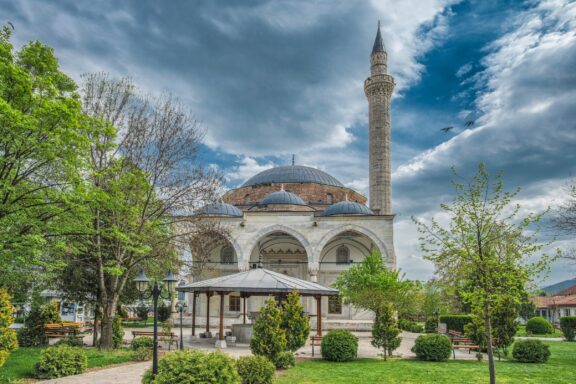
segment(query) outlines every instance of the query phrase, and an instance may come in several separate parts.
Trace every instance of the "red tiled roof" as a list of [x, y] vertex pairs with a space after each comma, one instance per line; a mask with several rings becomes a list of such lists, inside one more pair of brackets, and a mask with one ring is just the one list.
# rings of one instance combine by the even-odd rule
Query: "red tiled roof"
[[537, 308], [562, 307], [576, 307], [576, 295], [570, 295], [568, 296], [553, 296], [555, 297], [543, 296], [545, 297], [537, 296], [531, 297], [531, 299], [535, 304]]

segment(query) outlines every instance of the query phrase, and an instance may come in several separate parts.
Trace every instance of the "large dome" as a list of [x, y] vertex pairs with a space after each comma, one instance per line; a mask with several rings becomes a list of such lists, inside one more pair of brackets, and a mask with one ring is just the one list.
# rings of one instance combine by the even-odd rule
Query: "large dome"
[[243, 212], [235, 206], [225, 203], [213, 203], [204, 206], [198, 210], [197, 215], [204, 216], [222, 216], [239, 217], [243, 217]]
[[332, 205], [327, 208], [322, 215], [323, 216], [353, 215], [374, 215], [373, 211], [365, 205], [350, 201], [343, 201]]
[[283, 205], [306, 205], [304, 201], [298, 196], [292, 193], [283, 190], [281, 191], [274, 192], [268, 195], [261, 201], [260, 205], [270, 205], [274, 204]]
[[332, 176], [320, 170], [304, 166], [292, 165], [290, 166], [282, 166], [269, 169], [259, 173], [247, 180], [242, 186], [243, 187], [252, 186], [261, 184], [282, 183], [314, 183], [333, 186], [344, 187], [344, 185]]

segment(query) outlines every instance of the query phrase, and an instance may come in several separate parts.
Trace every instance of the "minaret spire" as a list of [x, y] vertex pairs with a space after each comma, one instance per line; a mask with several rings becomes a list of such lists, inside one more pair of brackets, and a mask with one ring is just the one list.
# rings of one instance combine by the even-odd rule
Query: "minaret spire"
[[390, 145], [390, 100], [395, 83], [393, 77], [387, 74], [387, 53], [385, 49], [380, 29], [379, 21], [377, 31], [370, 59], [371, 67], [371, 75], [365, 82], [364, 88], [369, 105], [369, 188], [370, 208], [378, 215], [391, 215], [391, 178]]

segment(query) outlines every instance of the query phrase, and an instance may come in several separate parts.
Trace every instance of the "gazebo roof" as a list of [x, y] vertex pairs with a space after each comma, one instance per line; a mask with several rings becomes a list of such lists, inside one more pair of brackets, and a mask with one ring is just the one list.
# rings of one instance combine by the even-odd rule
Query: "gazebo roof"
[[237, 292], [258, 295], [289, 293], [293, 291], [298, 291], [301, 296], [334, 296], [339, 294], [338, 290], [331, 288], [312, 282], [289, 276], [262, 268], [256, 268], [234, 274], [200, 281], [176, 287], [176, 291], [193, 292], [225, 292], [223, 293]]

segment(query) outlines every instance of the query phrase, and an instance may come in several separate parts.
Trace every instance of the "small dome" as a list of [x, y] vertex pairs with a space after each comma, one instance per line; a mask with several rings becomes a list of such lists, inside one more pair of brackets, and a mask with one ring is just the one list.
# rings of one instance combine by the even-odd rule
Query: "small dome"
[[293, 193], [282, 190], [280, 191], [274, 192], [267, 195], [260, 203], [262, 205], [280, 204], [287, 205], [306, 205], [304, 201], [300, 197]]
[[342, 201], [335, 204], [331, 205], [323, 212], [322, 216], [350, 215], [375, 215], [369, 208], [362, 204], [350, 201]]
[[313, 168], [304, 166], [292, 165], [287, 166], [281, 166], [265, 170], [248, 179], [241, 187], [253, 186], [261, 184], [282, 183], [314, 183], [333, 186], [344, 187], [342, 183], [332, 176], [320, 170]]
[[198, 210], [197, 215], [220, 216], [243, 217], [243, 212], [239, 209], [231, 204], [223, 203], [213, 203], [205, 206]]

